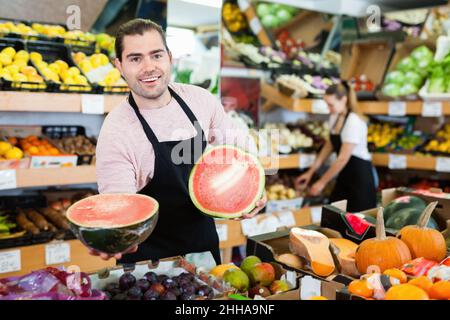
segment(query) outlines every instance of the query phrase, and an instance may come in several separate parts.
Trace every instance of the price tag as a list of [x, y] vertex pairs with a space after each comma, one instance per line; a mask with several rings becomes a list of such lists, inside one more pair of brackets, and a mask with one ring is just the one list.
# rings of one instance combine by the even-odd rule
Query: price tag
[[312, 207], [310, 208], [311, 212], [311, 216], [312, 222], [314, 224], [320, 224], [321, 220], [322, 211], [322, 207]]
[[253, 34], [257, 35], [261, 32], [262, 28], [262, 27], [257, 17], [253, 17], [255, 18], [251, 19], [250, 24], [251, 30], [255, 33]]
[[6, 273], [20, 271], [21, 269], [21, 254], [20, 250], [12, 250], [14, 251], [0, 252], [0, 273]]
[[406, 102], [402, 101], [393, 101], [388, 103], [388, 115], [391, 116], [404, 116], [406, 115], [407, 107]]
[[310, 111], [314, 114], [327, 114], [329, 113], [329, 109], [328, 106], [324, 100], [319, 99], [315, 99], [312, 103], [312, 111]]
[[450, 172], [450, 158], [446, 157], [437, 157], [436, 160], [436, 171], [439, 172]]
[[219, 240], [220, 241], [227, 241], [228, 239], [228, 225], [224, 224], [216, 224], [216, 229], [218, 234]]
[[89, 114], [104, 114], [104, 96], [102, 95], [88, 94], [82, 94], [81, 97], [82, 109], [82, 113]]
[[250, 2], [247, 0], [238, 0], [238, 5], [241, 11], [246, 11], [250, 6]]
[[438, 117], [442, 116], [442, 102], [436, 101], [427, 101], [429, 102], [424, 102], [422, 108], [422, 116], [427, 117]]
[[241, 220], [241, 225], [243, 234], [247, 236], [253, 235], [257, 233], [258, 226], [257, 221], [254, 217], [253, 219], [247, 219]]
[[389, 169], [406, 169], [407, 167], [407, 159], [405, 155], [399, 155], [389, 154], [389, 161], [388, 165]]
[[310, 276], [304, 276], [301, 280], [300, 300], [309, 300], [311, 297], [316, 296], [320, 296], [321, 294], [321, 282], [318, 280]]
[[16, 170], [0, 170], [0, 190], [13, 189], [17, 188], [16, 174]]
[[46, 265], [60, 264], [68, 262], [70, 262], [70, 247], [69, 243], [63, 242], [64, 243], [49, 244], [45, 246], [45, 253]]
[[296, 221], [294, 216], [292, 212], [288, 211], [284, 211], [286, 212], [280, 212], [277, 214], [280, 226], [284, 226], [288, 227], [297, 225], [296, 224]]
[[299, 168], [302, 169], [310, 168], [314, 163], [316, 156], [317, 155], [311, 154], [300, 154], [299, 157]]

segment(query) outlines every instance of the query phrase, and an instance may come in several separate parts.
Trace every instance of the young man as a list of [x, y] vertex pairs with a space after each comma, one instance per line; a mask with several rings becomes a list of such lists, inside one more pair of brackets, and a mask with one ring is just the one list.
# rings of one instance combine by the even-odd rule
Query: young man
[[[248, 136], [236, 128], [226, 114], [218, 99], [202, 88], [190, 85], [170, 83], [172, 59], [163, 30], [150, 20], [136, 19], [126, 23], [120, 27], [115, 43], [116, 53], [115, 63], [131, 89], [128, 99], [118, 106], [106, 117], [97, 144], [97, 179], [100, 193], [139, 193], [154, 197], [160, 204], [159, 220], [151, 236], [142, 244], [127, 254], [114, 256], [122, 263], [127, 263], [151, 259], [156, 259], [194, 252], [211, 251], [217, 263], [220, 263], [219, 242], [214, 220], [198, 211], [190, 199], [188, 189], [188, 178], [193, 165], [204, 150], [207, 143], [220, 144], [224, 143], [237, 145], [255, 153], [255, 145]], [[265, 197], [256, 203], [256, 208], [243, 218], [250, 218], [257, 214], [264, 206], [266, 201]], [[106, 260], [111, 257], [103, 253], [92, 252]], [[180, 163], [180, 158], [190, 160]], [[180, 151], [188, 154], [179, 155]]]

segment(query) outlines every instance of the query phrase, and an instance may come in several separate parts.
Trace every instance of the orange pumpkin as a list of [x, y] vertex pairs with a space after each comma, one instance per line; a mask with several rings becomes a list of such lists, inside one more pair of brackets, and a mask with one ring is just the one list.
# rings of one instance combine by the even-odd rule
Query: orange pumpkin
[[432, 299], [445, 300], [450, 299], [450, 281], [446, 281], [442, 280], [444, 281], [439, 281], [433, 284], [431, 287], [429, 292]]
[[349, 284], [348, 289], [348, 291], [352, 294], [360, 296], [366, 298], [371, 298], [373, 295], [373, 288], [371, 288], [366, 280], [354, 280]]
[[433, 283], [428, 277], [424, 276], [420, 276], [409, 281], [408, 283], [412, 285], [414, 285], [422, 289], [428, 293], [430, 293], [430, 289], [433, 285]]
[[404, 272], [399, 269], [395, 268], [391, 268], [384, 271], [383, 274], [386, 275], [393, 277], [399, 280], [401, 284], [402, 283], [406, 283], [407, 281], [407, 276]]
[[409, 248], [413, 259], [420, 257], [435, 261], [440, 261], [446, 257], [446, 243], [443, 235], [439, 231], [427, 227], [430, 217], [438, 202], [431, 202], [425, 209], [417, 225], [406, 226], [401, 229], [399, 233], [399, 237]]
[[428, 294], [422, 289], [413, 285], [409, 284], [401, 284], [396, 286], [391, 287], [386, 293], [385, 300], [429, 300]]
[[377, 214], [376, 233], [376, 238], [368, 239], [361, 243], [356, 251], [356, 263], [358, 270], [361, 274], [377, 272], [383, 272], [388, 269], [393, 268], [398, 268], [407, 262], [411, 260], [411, 254], [406, 244], [400, 240], [394, 237], [386, 237], [383, 215], [383, 208], [380, 207]]

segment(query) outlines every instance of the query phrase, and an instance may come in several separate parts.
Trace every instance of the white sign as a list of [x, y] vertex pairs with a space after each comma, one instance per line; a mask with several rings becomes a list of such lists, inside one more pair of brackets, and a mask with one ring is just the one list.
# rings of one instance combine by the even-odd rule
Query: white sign
[[246, 11], [250, 6], [250, 2], [247, 0], [238, 0], [238, 5], [241, 11]]
[[422, 111], [422, 116], [427, 117], [438, 117], [442, 116], [442, 102], [436, 101], [425, 101], [427, 102], [423, 102]]
[[16, 174], [16, 170], [0, 170], [0, 190], [13, 189], [17, 188]]
[[436, 171], [439, 172], [450, 172], [450, 158], [446, 157], [437, 157], [436, 160]]
[[284, 211], [286, 212], [280, 212], [277, 214], [280, 226], [284, 226], [288, 227], [297, 225], [296, 224], [296, 221], [294, 216], [292, 212], [288, 211]]
[[309, 300], [311, 297], [316, 296], [321, 296], [321, 282], [318, 280], [310, 276], [305, 276], [301, 278], [301, 282], [300, 299], [303, 300]]
[[388, 115], [391, 116], [404, 116], [406, 115], [407, 107], [406, 102], [402, 101], [393, 101], [388, 103]]
[[82, 94], [81, 97], [82, 109], [82, 113], [91, 114], [104, 114], [104, 95], [86, 94]]
[[262, 28], [262, 27], [260, 23], [258, 18], [256, 17], [254, 17], [250, 22], [250, 26], [252, 31], [253, 31], [255, 35], [257, 35], [261, 32]]
[[12, 250], [14, 251], [0, 252], [0, 273], [6, 273], [20, 271], [21, 269], [21, 254], [20, 250]]
[[247, 236], [253, 236], [266, 233], [275, 232], [279, 226], [279, 221], [277, 217], [271, 214], [266, 213], [263, 217], [259, 217], [259, 219], [254, 218], [250, 219], [245, 219], [241, 221], [241, 225], [243, 234]]
[[70, 262], [70, 247], [69, 243], [64, 242], [62, 243], [49, 244], [45, 246], [45, 253], [46, 265], [60, 264], [68, 262]]
[[316, 156], [315, 154], [300, 154], [299, 157], [299, 168], [302, 169], [310, 168], [314, 163]]
[[327, 114], [329, 113], [329, 109], [327, 104], [324, 100], [320, 99], [314, 99], [312, 103], [312, 108], [311, 112], [314, 114]]
[[218, 234], [219, 240], [220, 241], [227, 241], [228, 239], [228, 225], [224, 224], [216, 224], [216, 229]]
[[269, 213], [285, 211], [294, 210], [299, 210], [302, 206], [304, 198], [300, 197], [296, 198], [287, 200], [271, 200], [267, 202], [266, 208], [266, 212]]
[[321, 220], [322, 211], [322, 207], [312, 207], [310, 208], [311, 212], [311, 216], [312, 222], [314, 224], [320, 224]]
[[399, 155], [389, 154], [389, 161], [388, 165], [389, 169], [406, 169], [407, 167], [407, 157], [404, 155]]

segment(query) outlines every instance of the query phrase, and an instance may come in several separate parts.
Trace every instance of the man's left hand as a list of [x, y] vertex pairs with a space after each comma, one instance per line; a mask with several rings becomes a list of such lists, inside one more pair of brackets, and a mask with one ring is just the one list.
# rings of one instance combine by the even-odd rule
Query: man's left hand
[[235, 220], [251, 219], [252, 218], [256, 216], [266, 205], [267, 201], [267, 197], [265, 193], [264, 193], [263, 197], [259, 200], [256, 203], [256, 205], [254, 209], [249, 213], [243, 214], [242, 217], [234, 219]]

